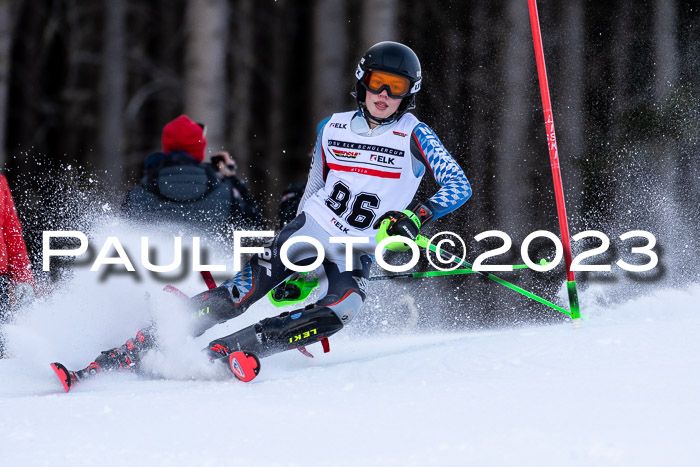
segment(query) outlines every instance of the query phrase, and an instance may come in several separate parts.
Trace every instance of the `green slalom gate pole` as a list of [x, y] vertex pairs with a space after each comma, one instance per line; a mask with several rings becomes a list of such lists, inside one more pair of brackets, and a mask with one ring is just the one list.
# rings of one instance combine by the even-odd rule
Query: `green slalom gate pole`
[[442, 250], [436, 246], [430, 243], [428, 239], [419, 234], [414, 242], [419, 246], [428, 250], [432, 251], [436, 254], [454, 263], [465, 267], [465, 270], [480, 274], [487, 278], [496, 282], [529, 298], [547, 306], [560, 312], [573, 319], [572, 312], [553, 303], [539, 296], [488, 272], [484, 271], [474, 271], [471, 264], [464, 260]]
[[536, 0], [528, 0], [529, 13], [536, 59], [539, 82], [543, 107], [551, 167], [552, 171], [557, 209], [567, 276], [567, 288], [570, 305], [571, 316], [574, 321], [574, 326], [578, 326], [580, 322], [580, 313], [577, 290], [574, 273], [571, 269], [572, 257], [562, 183], [559, 158], [550, 97], [538, 14]]

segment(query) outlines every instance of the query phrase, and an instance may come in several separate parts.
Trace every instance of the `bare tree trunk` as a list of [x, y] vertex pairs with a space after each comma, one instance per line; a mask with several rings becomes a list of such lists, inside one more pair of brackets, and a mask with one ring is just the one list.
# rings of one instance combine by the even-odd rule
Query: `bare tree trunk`
[[[632, 44], [634, 25], [632, 17], [636, 2], [632, 0], [621, 0], [618, 4], [616, 15], [615, 27], [611, 43], [613, 69], [612, 73], [613, 113], [621, 113], [627, 111], [632, 105], [633, 99], [629, 91], [634, 78], [630, 76], [632, 56]], [[620, 136], [617, 126], [612, 126], [612, 137]]]
[[185, 112], [194, 120], [205, 124], [207, 128], [208, 149], [210, 153], [223, 149], [226, 136], [225, 120], [226, 114], [226, 52], [228, 44], [228, 4], [226, 0], [189, 0], [186, 13], [187, 31], [184, 91]]
[[[154, 42], [157, 52], [157, 60], [156, 69], [142, 74], [139, 78], [139, 92], [144, 94], [149, 102], [158, 101], [157, 109], [152, 109], [154, 121], [160, 126], [159, 131], [168, 122], [175, 118], [182, 111], [184, 88], [184, 60], [182, 56], [182, 48], [174, 45], [173, 37], [182, 37], [188, 26], [182, 22], [178, 9], [172, 7], [172, 0], [158, 0], [155, 6], [140, 5], [139, 10], [143, 12], [143, 21], [150, 22], [149, 10], [159, 10], [159, 30], [154, 35]], [[151, 144], [157, 148], [161, 142], [159, 137], [155, 141], [150, 140]], [[168, 99], [163, 98], [163, 94], [168, 94]], [[151, 99], [157, 95], [158, 99]], [[166, 74], [164, 70], [171, 71]]]
[[253, 0], [240, 0], [234, 8], [234, 27], [235, 35], [233, 51], [233, 62], [232, 79], [234, 86], [232, 93], [232, 140], [235, 151], [231, 152], [242, 172], [247, 175], [251, 166], [252, 146], [250, 142], [252, 130], [251, 100], [253, 68], [256, 64], [254, 48], [253, 23]]
[[[284, 114], [285, 88], [281, 83], [271, 82], [269, 88], [269, 104], [267, 126], [266, 164], [267, 176], [264, 195], [265, 199], [271, 201], [264, 203], [268, 219], [276, 216], [277, 202], [281, 195], [285, 176], [283, 169]], [[272, 56], [271, 67], [271, 77], [284, 77], [289, 49], [286, 41], [284, 24], [285, 20], [285, 5], [278, 5], [273, 14], [271, 32], [273, 39], [271, 47]]]
[[678, 49], [676, 36], [677, 32], [677, 14], [675, 1], [667, 0], [656, 0], [654, 12], [654, 50], [655, 96], [658, 102], [663, 101], [672, 90], [676, 82], [678, 74]]
[[361, 34], [362, 42], [361, 46], [363, 51], [378, 42], [383, 41], [398, 41], [397, 30], [397, 22], [398, 0], [366, 0], [363, 4]]
[[496, 175], [496, 201], [498, 226], [513, 235], [528, 226], [528, 207], [530, 196], [530, 187], [528, 154], [525, 150], [528, 137], [529, 110], [531, 106], [528, 99], [527, 84], [531, 81], [532, 59], [530, 28], [527, 19], [528, 15], [526, 2], [509, 2], [507, 8], [507, 20], [508, 30], [505, 48], [505, 54], [502, 62], [503, 84], [505, 96], [498, 140]]
[[13, 1], [9, 0], [0, 0], [0, 167], [5, 165], [6, 159], [6, 137], [5, 133], [7, 126], [8, 92], [9, 86], [11, 59], [12, 37], [12, 19]]
[[[664, 188], [665, 201], [660, 209], [654, 211], [658, 217], [656, 231], [660, 238], [674, 239], [676, 245], [698, 237], [695, 226], [691, 227], [680, 220], [687, 215], [691, 226], [693, 223], [692, 210], [688, 211], [686, 206], [695, 204], [688, 197], [683, 185], [683, 172], [684, 162], [679, 142], [664, 138], [657, 138], [655, 144], [650, 145], [649, 152], [660, 160], [659, 172], [656, 178]], [[679, 64], [679, 54], [677, 40], [677, 8], [675, 0], [655, 0], [654, 5], [653, 37], [654, 85], [654, 96], [657, 107], [663, 113], [668, 112], [671, 107], [670, 99], [677, 84]], [[689, 272], [682, 266], [671, 268], [669, 275], [672, 280], [684, 279]], [[673, 262], [683, 264], [687, 262], [679, 260], [684, 249], [677, 249], [670, 247], [667, 254], [671, 257]]]
[[103, 31], [103, 48], [99, 95], [100, 110], [99, 127], [99, 142], [100, 152], [98, 156], [98, 168], [107, 171], [110, 180], [120, 182], [125, 164], [122, 140], [124, 133], [123, 113], [126, 99], [125, 95], [126, 91], [125, 29], [126, 9], [125, 0], [104, 0], [105, 25]]
[[585, 134], [584, 105], [585, 84], [583, 79], [585, 75], [584, 64], [584, 14], [581, 0], [569, 0], [562, 5], [563, 13], [563, 24], [561, 37], [565, 38], [559, 48], [562, 62], [560, 77], [560, 86], [565, 92], [560, 93], [563, 98], [557, 108], [561, 118], [556, 121], [560, 123], [556, 131], [562, 135], [561, 141], [566, 144], [560, 145], [562, 159], [564, 163], [562, 176], [566, 182], [565, 187], [567, 210], [578, 217], [582, 214], [580, 210], [582, 205], [581, 198], [582, 189], [576, 163], [585, 153]]
[[[98, 107], [99, 97], [94, 84], [99, 82], [102, 62], [99, 52], [102, 36], [96, 22], [90, 22], [87, 18], [93, 18], [94, 12], [101, 10], [100, 3], [65, 2], [66, 25], [61, 36], [66, 39], [67, 63], [65, 83], [61, 91], [60, 106], [48, 113], [54, 120], [50, 126], [59, 128], [64, 134], [59, 138], [48, 137], [47, 141], [51, 146], [51, 151], [63, 162], [69, 164], [81, 159], [80, 153], [84, 151], [86, 161], [100, 167], [104, 157], [90, 150], [98, 146], [97, 134], [98, 130], [99, 111]], [[61, 5], [56, 4], [52, 9], [52, 13], [61, 22]], [[49, 127], [49, 133], [54, 133], [54, 129]], [[46, 71], [53, 72], [48, 65]]]
[[318, 122], [332, 113], [340, 111], [340, 107], [344, 101], [343, 97], [349, 90], [344, 89], [344, 85], [349, 82], [345, 71], [348, 67], [346, 55], [347, 44], [345, 0], [325, 0], [316, 3], [314, 8], [313, 61], [312, 69], [314, 74], [313, 79], [313, 121]]
[[[492, 176], [495, 157], [493, 151], [494, 107], [489, 97], [494, 91], [490, 74], [495, 68], [486, 66], [489, 62], [489, 36], [483, 33], [489, 21], [488, 5], [484, 2], [475, 2], [470, 8], [468, 46], [472, 65], [467, 67], [468, 86], [470, 91], [467, 97], [471, 111], [467, 114], [470, 138], [469, 143], [473, 163], [463, 167], [472, 185], [475, 199], [481, 194], [492, 193], [498, 189]], [[481, 202], [473, 202], [469, 207], [472, 219], [477, 225], [472, 225], [471, 229], [476, 233], [492, 228], [491, 219], [494, 219], [493, 203], [485, 200]]]

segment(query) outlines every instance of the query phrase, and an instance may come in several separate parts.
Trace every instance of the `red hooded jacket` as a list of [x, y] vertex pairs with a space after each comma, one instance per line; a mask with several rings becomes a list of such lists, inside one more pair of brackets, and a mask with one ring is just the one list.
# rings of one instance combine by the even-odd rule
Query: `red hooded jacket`
[[8, 275], [12, 283], [26, 282], [35, 287], [35, 283], [25, 243], [22, 234], [22, 228], [17, 215], [14, 203], [7, 180], [3, 175], [0, 175], [0, 228], [2, 235], [0, 238], [0, 275]]

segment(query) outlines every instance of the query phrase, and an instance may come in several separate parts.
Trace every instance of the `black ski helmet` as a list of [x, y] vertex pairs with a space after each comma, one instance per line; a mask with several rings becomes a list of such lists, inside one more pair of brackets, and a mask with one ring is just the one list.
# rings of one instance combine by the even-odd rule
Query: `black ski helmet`
[[411, 84], [409, 96], [404, 97], [397, 111], [391, 116], [384, 119], [376, 119], [370, 113], [369, 117], [381, 124], [397, 120], [407, 111], [415, 107], [415, 96], [421, 87], [421, 69], [419, 59], [412, 49], [400, 43], [385, 40], [374, 45], [367, 50], [359, 62], [355, 74], [357, 80], [352, 94], [356, 99], [361, 114], [365, 117], [365, 102], [367, 90], [363, 80], [367, 72], [371, 70], [378, 70], [390, 72], [408, 78]]

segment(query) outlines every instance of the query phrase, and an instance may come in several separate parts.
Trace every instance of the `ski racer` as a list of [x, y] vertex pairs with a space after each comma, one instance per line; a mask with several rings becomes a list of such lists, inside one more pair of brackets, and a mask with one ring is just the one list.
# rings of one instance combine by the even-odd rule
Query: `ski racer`
[[[261, 358], [286, 350], [314, 343], [338, 332], [357, 315], [366, 297], [370, 268], [377, 243], [387, 236], [398, 235], [415, 239], [420, 229], [464, 204], [473, 192], [463, 171], [444, 147], [433, 131], [408, 111], [415, 107], [415, 97], [421, 88], [422, 80], [419, 59], [409, 47], [395, 42], [381, 42], [369, 48], [358, 63], [353, 94], [358, 106], [358, 110], [334, 114], [323, 123], [318, 133], [306, 187], [295, 219], [283, 227], [280, 232], [231, 279], [190, 299], [194, 323], [194, 334], [199, 335], [216, 324], [237, 317], [293, 273], [281, 262], [280, 253], [284, 243], [299, 236], [310, 236], [323, 246], [325, 255], [322, 265], [321, 284], [325, 284], [325, 294], [313, 305], [266, 319], [210, 343], [206, 351], [212, 360], [228, 357], [230, 353], [244, 351]], [[153, 330], [144, 330], [124, 345], [104, 352], [92, 364], [94, 370], [127, 368], [137, 366], [142, 352], [155, 344]], [[296, 265], [311, 265], [319, 256], [315, 247], [300, 241], [289, 248], [286, 256]], [[441, 188], [431, 197], [423, 201], [413, 199], [426, 172], [433, 176]], [[351, 257], [346, 257], [346, 245], [331, 242], [331, 236], [353, 240]], [[360, 243], [360, 237], [369, 237], [369, 242]]]

